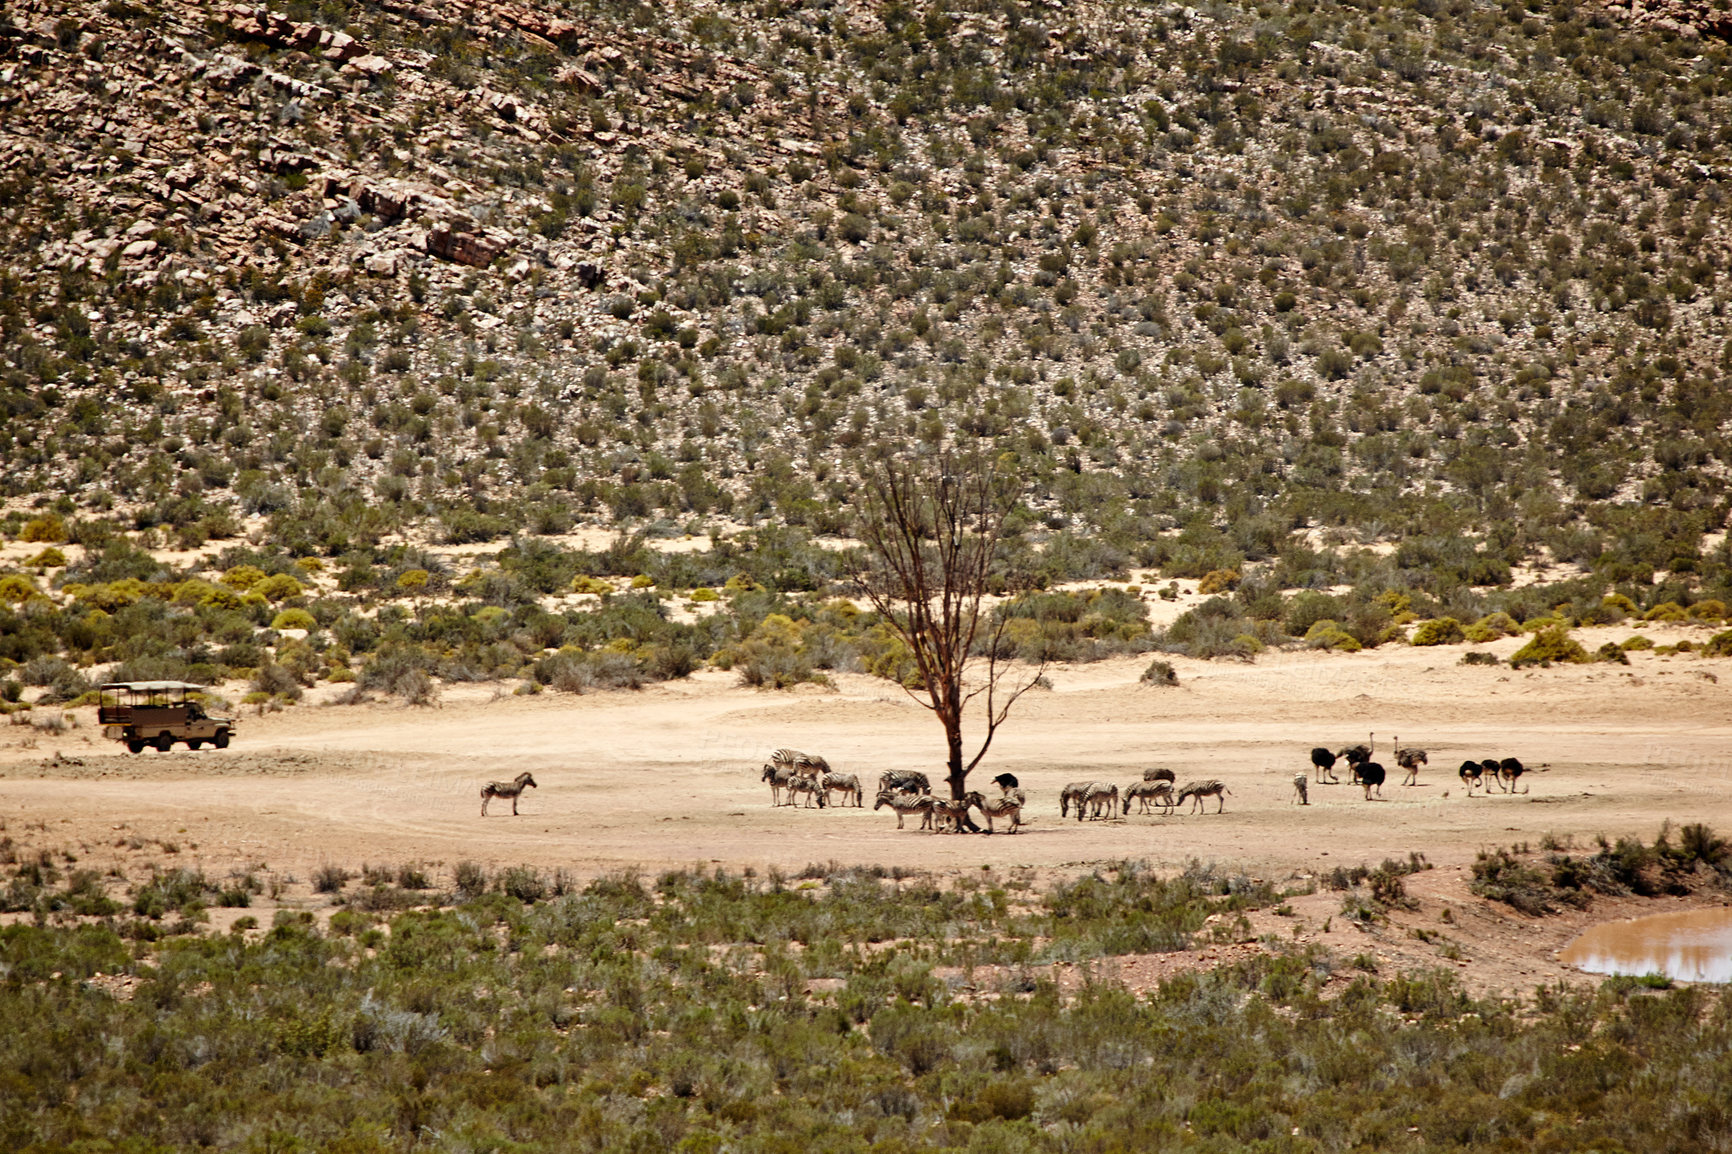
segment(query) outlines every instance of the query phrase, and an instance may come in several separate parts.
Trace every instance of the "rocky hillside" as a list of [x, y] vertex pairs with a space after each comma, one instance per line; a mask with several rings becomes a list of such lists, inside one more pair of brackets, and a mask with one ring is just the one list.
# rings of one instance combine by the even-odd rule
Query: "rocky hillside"
[[1082, 528], [1144, 562], [1200, 572], [1290, 553], [1331, 527], [1375, 538], [1465, 543], [1497, 583], [1522, 561], [1617, 558], [1613, 581], [1712, 567], [1701, 542], [1728, 512], [1727, 188], [1732, 96], [1724, 15], [1673, 7], [1414, 0], [1407, 4], [834, 3], [473, 3], [445, 0], [218, 5], [10, 0], [0, 11], [0, 468], [13, 533], [44, 504], [186, 545], [257, 530], [293, 554], [339, 553], [415, 526], [452, 543], [594, 523], [773, 519], [823, 532], [845, 526], [853, 455], [874, 439], [933, 444], [987, 438], [1027, 476], [1030, 533]]

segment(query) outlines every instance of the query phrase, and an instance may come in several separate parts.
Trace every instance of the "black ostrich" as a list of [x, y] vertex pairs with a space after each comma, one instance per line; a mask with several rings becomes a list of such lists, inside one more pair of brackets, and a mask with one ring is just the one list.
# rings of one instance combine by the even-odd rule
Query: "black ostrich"
[[[1526, 770], [1519, 759], [1513, 757], [1503, 758], [1499, 765], [1499, 778], [1508, 783], [1508, 791], [1513, 795], [1516, 791], [1514, 787], [1516, 782]], [[1521, 792], [1526, 794], [1529, 790], [1525, 785]]]
[[1359, 744], [1342, 750], [1340, 756], [1346, 760], [1351, 768], [1350, 779], [1352, 783], [1360, 783], [1363, 767], [1371, 761], [1375, 744], [1375, 734], [1371, 733], [1367, 744]]
[[1482, 783], [1483, 766], [1479, 762], [1468, 760], [1462, 763], [1459, 770], [1459, 775], [1462, 781], [1468, 788], [1468, 796], [1472, 798], [1474, 788]]
[[1004, 792], [1019, 787], [1019, 781], [1015, 775], [1006, 772], [998, 775], [991, 780]]
[[1327, 748], [1321, 747], [1314, 747], [1311, 752], [1311, 762], [1317, 770], [1317, 784], [1336, 784], [1338, 780], [1333, 773], [1333, 769], [1338, 759], [1338, 755]]
[[1486, 758], [1480, 762], [1483, 774], [1488, 783], [1488, 793], [1490, 784], [1496, 784], [1501, 792], [1504, 788], [1500, 777], [1501, 765], [1497, 760]]
[[1176, 780], [1174, 773], [1170, 768], [1157, 767], [1144, 770], [1143, 777], [1144, 782], [1151, 782], [1164, 781], [1173, 784]]
[[1359, 782], [1364, 788], [1366, 801], [1371, 801], [1374, 788], [1381, 799], [1381, 787], [1386, 778], [1385, 768], [1381, 764], [1374, 762], [1365, 762], [1358, 766], [1357, 770]]

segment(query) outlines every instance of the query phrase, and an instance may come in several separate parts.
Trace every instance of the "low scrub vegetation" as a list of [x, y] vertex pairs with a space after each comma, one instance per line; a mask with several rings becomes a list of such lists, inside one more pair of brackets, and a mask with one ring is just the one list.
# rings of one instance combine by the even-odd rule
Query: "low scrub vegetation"
[[[1382, 976], [1369, 954], [1343, 967], [1315, 949], [1283, 946], [1216, 970], [1177, 976], [1141, 997], [1102, 981], [1061, 993], [1044, 964], [1178, 949], [1282, 897], [1261, 882], [1199, 866], [1166, 878], [1127, 863], [1035, 892], [1026, 877], [984, 871], [943, 885], [890, 870], [813, 865], [793, 878], [697, 871], [607, 877], [583, 887], [521, 867], [493, 875], [467, 864], [457, 889], [431, 892], [417, 867], [364, 866], [358, 878], [366, 894], [408, 894], [414, 907], [349, 899], [322, 931], [311, 914], [280, 911], [265, 928], [248, 915], [227, 935], [197, 931], [205, 883], [163, 873], [138, 895], [162, 895], [163, 912], [92, 910], [74, 926], [58, 914], [0, 928], [0, 1061], [8, 1072], [0, 1124], [17, 1150], [218, 1148], [406, 1151], [443, 1145], [496, 1150], [550, 1146], [587, 1150], [777, 1148], [792, 1135], [819, 1149], [1094, 1149], [1391, 1148], [1407, 1142], [1472, 1151], [1589, 1143], [1599, 1148], [1708, 1150], [1718, 1114], [1713, 1093], [1653, 1095], [1651, 1085], [1685, 1088], [1701, 1075], [1701, 1054], [1732, 1046], [1732, 1023], [1717, 993], [1614, 981], [1589, 994], [1541, 987], [1527, 1003], [1469, 997], [1449, 970]], [[1418, 858], [1340, 879], [1392, 907]], [[29, 883], [61, 900], [93, 885], [38, 872]]]

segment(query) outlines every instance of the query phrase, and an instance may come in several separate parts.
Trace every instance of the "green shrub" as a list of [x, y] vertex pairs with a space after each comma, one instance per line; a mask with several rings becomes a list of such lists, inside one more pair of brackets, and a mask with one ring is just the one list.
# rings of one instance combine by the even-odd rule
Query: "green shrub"
[[309, 611], [299, 608], [292, 608], [280, 612], [272, 619], [271, 628], [277, 630], [312, 630], [317, 628], [317, 622]]
[[1363, 648], [1362, 644], [1351, 634], [1342, 629], [1338, 622], [1330, 619], [1321, 619], [1314, 622], [1307, 631], [1304, 639], [1309, 646], [1314, 648], [1347, 652], [1358, 652]]
[[1441, 617], [1424, 622], [1417, 627], [1412, 636], [1411, 643], [1417, 646], [1431, 646], [1457, 643], [1466, 639], [1461, 622], [1452, 617]]
[[[1701, 651], [1705, 657], [1725, 657], [1732, 656], [1732, 630], [1727, 630], [1716, 634], [1705, 643]], [[1631, 643], [1638, 640], [1647, 640], [1643, 638], [1632, 638], [1625, 643], [1625, 647], [1634, 647]], [[1652, 648], [1652, 642], [1648, 642], [1646, 648]]]
[[1496, 666], [1501, 664], [1501, 660], [1495, 654], [1483, 651], [1470, 651], [1461, 657], [1459, 664], [1471, 666]]
[[1616, 642], [1606, 642], [1595, 652], [1594, 660], [1601, 662], [1614, 663], [1628, 665], [1629, 661], [1627, 654]]
[[1674, 601], [1667, 601], [1656, 605], [1642, 615], [1642, 620], [1652, 622], [1679, 622], [1688, 620], [1689, 615], [1685, 608]]
[[1153, 661], [1144, 671], [1140, 679], [1141, 683], [1165, 687], [1177, 686], [1179, 681], [1176, 671], [1170, 662], [1158, 659]]
[[1242, 577], [1240, 570], [1218, 569], [1206, 573], [1199, 581], [1198, 590], [1199, 594], [1207, 596], [1231, 591], [1239, 587]]
[[1584, 663], [1591, 660], [1581, 644], [1569, 636], [1568, 631], [1559, 625], [1541, 630], [1510, 658], [1510, 665], [1516, 669], [1532, 665], [1548, 666], [1553, 663]]

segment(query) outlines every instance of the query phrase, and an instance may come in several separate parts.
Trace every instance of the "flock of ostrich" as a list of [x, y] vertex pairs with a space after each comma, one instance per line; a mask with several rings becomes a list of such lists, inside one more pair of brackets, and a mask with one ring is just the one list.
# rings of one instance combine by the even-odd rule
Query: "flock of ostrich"
[[[921, 829], [937, 832], [994, 832], [996, 823], [1003, 820], [1013, 834], [1020, 827], [1028, 796], [1015, 776], [1006, 772], [992, 779], [1000, 794], [994, 798], [973, 790], [958, 800], [933, 794], [929, 777], [918, 771], [892, 770], [880, 776], [873, 810], [890, 808], [902, 830], [909, 815], [921, 816]], [[1215, 797], [1219, 814], [1232, 791], [1217, 779], [1191, 781], [1180, 787], [1172, 769], [1153, 768], [1144, 771], [1143, 779], [1123, 788], [1101, 781], [1071, 782], [1059, 793], [1060, 817], [1094, 820], [1130, 814], [1134, 802], [1140, 814], [1170, 814], [1190, 801], [1190, 813], [1206, 812], [1205, 799]], [[857, 775], [834, 772], [824, 758], [785, 748], [774, 751], [762, 768], [761, 780], [770, 786], [773, 806], [824, 808], [833, 805], [863, 807], [863, 791]], [[1367, 802], [1381, 797], [1388, 771], [1375, 759], [1375, 733], [1366, 742], [1335, 751], [1320, 746], [1310, 750], [1317, 784], [1341, 784], [1334, 767], [1345, 761], [1351, 784], [1361, 785]], [[1514, 794], [1526, 768], [1518, 758], [1465, 760], [1457, 771], [1471, 798], [1480, 788]], [[1395, 764], [1405, 772], [1404, 785], [1415, 786], [1428, 759], [1427, 750], [1401, 746], [1397, 737], [1392, 751]], [[1309, 806], [1310, 777], [1302, 772], [1293, 777], [1295, 803]], [[970, 811], [978, 811], [987, 822], [984, 830], [973, 822]]]

